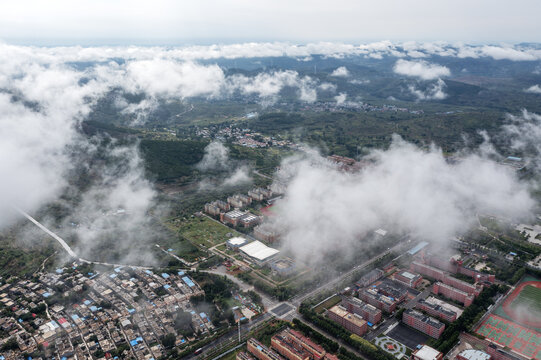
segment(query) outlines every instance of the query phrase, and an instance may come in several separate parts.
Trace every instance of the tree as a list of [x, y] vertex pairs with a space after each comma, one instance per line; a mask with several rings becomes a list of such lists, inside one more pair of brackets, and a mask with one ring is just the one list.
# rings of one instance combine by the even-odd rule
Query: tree
[[191, 336], [193, 333], [192, 321], [192, 317], [190, 313], [188, 312], [183, 311], [179, 311], [176, 316], [174, 323], [174, 327], [177, 332], [177, 333], [181, 334], [185, 336]]
[[171, 333], [169, 333], [162, 338], [162, 343], [165, 348], [170, 348], [174, 347], [176, 341], [176, 337], [175, 334]]

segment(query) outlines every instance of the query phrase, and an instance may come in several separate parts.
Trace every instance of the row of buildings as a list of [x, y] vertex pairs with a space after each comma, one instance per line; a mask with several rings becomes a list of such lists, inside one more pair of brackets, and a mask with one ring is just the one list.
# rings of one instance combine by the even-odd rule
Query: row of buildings
[[240, 226], [247, 228], [253, 227], [261, 222], [261, 218], [247, 211], [240, 210], [250, 205], [254, 201], [262, 201], [268, 199], [273, 195], [271, 189], [255, 188], [248, 191], [248, 195], [242, 194], [238, 194], [228, 197], [226, 201], [218, 200], [205, 204], [204, 211], [211, 216], [219, 218], [221, 222], [231, 225], [235, 227]]
[[451, 276], [448, 272], [424, 263], [415, 261], [411, 263], [411, 269], [438, 281], [433, 286], [432, 290], [435, 294], [439, 294], [456, 301], [463, 303], [466, 307], [471, 305], [475, 297], [481, 293], [483, 285], [480, 283], [471, 284]]
[[300, 332], [287, 328], [272, 336], [271, 341], [271, 346], [270, 348], [251, 337], [247, 342], [247, 349], [248, 353], [244, 352], [237, 353], [236, 360], [255, 360], [253, 359], [265, 360], [338, 360], [337, 356], [326, 352], [324, 348], [303, 335]]

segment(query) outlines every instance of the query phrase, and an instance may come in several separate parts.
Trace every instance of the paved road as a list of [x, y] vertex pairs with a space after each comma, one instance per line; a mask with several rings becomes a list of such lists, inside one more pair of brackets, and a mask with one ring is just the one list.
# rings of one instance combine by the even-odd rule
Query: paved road
[[319, 293], [332, 288], [338, 285], [355, 272], [371, 264], [376, 261], [380, 258], [398, 249], [404, 245], [403, 239], [404, 240], [408, 237], [402, 237], [396, 245], [375, 257], [360, 264], [356, 266], [350, 270], [342, 274], [338, 277], [305, 294], [294, 297], [291, 301], [297, 308], [303, 301], [308, 298], [313, 297]]
[[118, 264], [103, 262], [94, 261], [82, 258], [79, 258], [77, 254], [73, 250], [62, 238], [47, 228], [28, 214], [20, 209], [14, 208], [17, 211], [58, 242], [68, 253], [71, 257], [75, 258], [84, 263], [101, 265], [117, 267], [129, 267], [139, 269], [151, 269], [151, 267], [139, 266], [130, 265], [122, 264]]
[[22, 210], [18, 208], [15, 208], [16, 212], [17, 211], [37, 226], [49, 235], [59, 242], [62, 247], [66, 250], [71, 257], [77, 258], [77, 255], [65, 241], [57, 235], [48, 229], [28, 214]]

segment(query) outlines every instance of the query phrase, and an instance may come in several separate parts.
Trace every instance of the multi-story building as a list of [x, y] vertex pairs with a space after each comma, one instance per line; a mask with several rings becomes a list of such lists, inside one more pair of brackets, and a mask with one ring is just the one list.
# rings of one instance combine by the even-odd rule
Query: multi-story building
[[250, 338], [247, 342], [247, 350], [259, 360], [283, 360], [281, 356], [258, 341], [254, 338]]
[[424, 275], [439, 281], [443, 280], [445, 276], [445, 272], [442, 270], [436, 268], [429, 265], [415, 261], [411, 263], [410, 268], [412, 271], [423, 274]]
[[226, 212], [226, 211], [230, 211], [231, 207], [230, 206], [227, 202], [221, 200], [217, 200], [212, 203], [223, 211]]
[[370, 323], [374, 324], [378, 323], [381, 319], [382, 315], [381, 311], [374, 306], [370, 304], [365, 303], [361, 300], [357, 298], [344, 296], [342, 299], [342, 304], [348, 311], [356, 314], [361, 316], [365, 320]]
[[281, 332], [282, 336], [288, 337], [291, 341], [296, 343], [310, 353], [314, 360], [319, 360], [328, 355], [323, 347], [313, 342], [310, 338], [306, 337], [299, 332], [292, 329], [287, 328]]
[[475, 284], [471, 284], [458, 279], [451, 276], [447, 273], [442, 270], [436, 268], [429, 265], [418, 262], [412, 262], [411, 266], [412, 270], [419, 272], [425, 275], [435, 279], [444, 284], [458, 289], [469, 294], [476, 296], [478, 296], [482, 290], [483, 286], [479, 283]]
[[258, 226], [254, 228], [254, 237], [259, 240], [264, 241], [268, 243], [273, 243], [276, 241], [277, 237], [277, 233], [274, 231], [267, 229], [266, 229], [261, 226]]
[[417, 310], [408, 309], [403, 312], [403, 322], [408, 325], [434, 338], [438, 339], [441, 335], [445, 329], [445, 325], [441, 322], [434, 318], [425, 315]]
[[260, 188], [256, 188], [249, 191], [248, 190], [248, 194], [253, 200], [258, 201], [262, 201], [266, 199], [269, 199], [272, 195], [272, 191], [268, 189]]
[[252, 198], [246, 195], [242, 194], [237, 194], [227, 198], [227, 203], [236, 208], [243, 208], [252, 203]]
[[395, 300], [385, 295], [381, 294], [375, 289], [370, 288], [368, 289], [364, 289], [359, 292], [359, 297], [364, 301], [374, 306], [379, 309], [388, 313], [392, 313], [396, 308], [398, 301]]
[[436, 303], [430, 302], [423, 299], [420, 299], [417, 303], [415, 307], [419, 309], [424, 311], [430, 315], [434, 316], [446, 321], [451, 322], [455, 321], [457, 317], [457, 313], [453, 311], [446, 309], [440, 305]]
[[398, 282], [387, 279], [383, 279], [376, 287], [378, 293], [382, 294], [390, 298], [397, 303], [399, 303], [405, 300], [407, 296], [408, 292], [408, 288], [402, 284]]
[[367, 323], [361, 316], [348, 312], [344, 307], [340, 305], [336, 305], [327, 311], [328, 317], [342, 326], [353, 333], [361, 336], [365, 334], [367, 330]]
[[257, 216], [248, 212], [244, 214], [244, 216], [240, 218], [240, 224], [246, 228], [254, 226], [260, 222], [260, 217]]
[[255, 358], [251, 355], [248, 353], [241, 351], [236, 354], [236, 360], [255, 360]]
[[222, 222], [227, 224], [228, 223], [234, 226], [238, 225], [242, 217], [244, 217], [246, 213], [239, 210], [233, 210], [224, 214], [222, 212], [221, 216], [221, 220]]
[[450, 286], [440, 282], [436, 282], [433, 286], [432, 291], [435, 294], [441, 294], [450, 299], [463, 303], [466, 308], [471, 305], [474, 299], [474, 296], [463, 291]]
[[439, 256], [433, 255], [426, 255], [424, 258], [424, 262], [432, 266], [437, 267], [444, 270], [452, 273], [456, 273], [468, 276], [474, 279], [475, 282], [484, 282], [495, 283], [495, 275], [481, 272], [474, 269], [463, 266], [463, 262], [460, 260], [453, 257], [449, 258]]
[[368, 273], [362, 276], [360, 280], [356, 282], [357, 283], [355, 284], [361, 288], [363, 288], [369, 285], [379, 279], [384, 275], [384, 271], [380, 269], [377, 268], [372, 270]]
[[205, 212], [211, 215], [216, 216], [220, 215], [222, 212], [226, 212], [230, 210], [230, 206], [229, 204], [225, 202], [220, 200], [216, 200], [216, 201], [209, 203], [205, 204], [204, 208]]
[[204, 209], [206, 213], [213, 216], [217, 216], [220, 215], [221, 211], [221, 209], [213, 203], [207, 203], [206, 205], [205, 203]]
[[412, 288], [416, 288], [420, 284], [422, 280], [422, 276], [419, 275], [405, 270], [403, 271], [397, 272], [394, 276], [394, 280], [400, 282], [400, 283]]
[[289, 360], [308, 360], [311, 358], [311, 354], [298, 343], [293, 337], [286, 333], [281, 332], [271, 337], [271, 345], [273, 349], [283, 356]]

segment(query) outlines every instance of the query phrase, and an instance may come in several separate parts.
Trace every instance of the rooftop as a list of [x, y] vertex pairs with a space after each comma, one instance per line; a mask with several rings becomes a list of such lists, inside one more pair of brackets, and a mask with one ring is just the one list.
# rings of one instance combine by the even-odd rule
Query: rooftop
[[403, 271], [399, 274], [402, 276], [407, 278], [411, 280], [417, 277], [418, 276], [407, 271]]
[[432, 348], [426, 345], [423, 345], [420, 349], [414, 352], [413, 354], [416, 358], [424, 360], [437, 360], [441, 353], [435, 349]]
[[241, 245], [246, 243], [248, 241], [244, 238], [240, 237], [235, 237], [228, 240], [227, 243], [231, 245]]
[[240, 247], [240, 252], [241, 251], [247, 255], [260, 261], [267, 259], [279, 253], [279, 250], [272, 248], [267, 246], [261, 242], [256, 240], [244, 246]]
[[469, 360], [489, 360], [491, 356], [488, 354], [482, 351], [473, 349], [468, 349], [463, 351], [459, 354], [460, 356]]
[[233, 219], [239, 218], [245, 215], [245, 213], [239, 210], [233, 210], [231, 211], [226, 213], [225, 215], [230, 218]]

